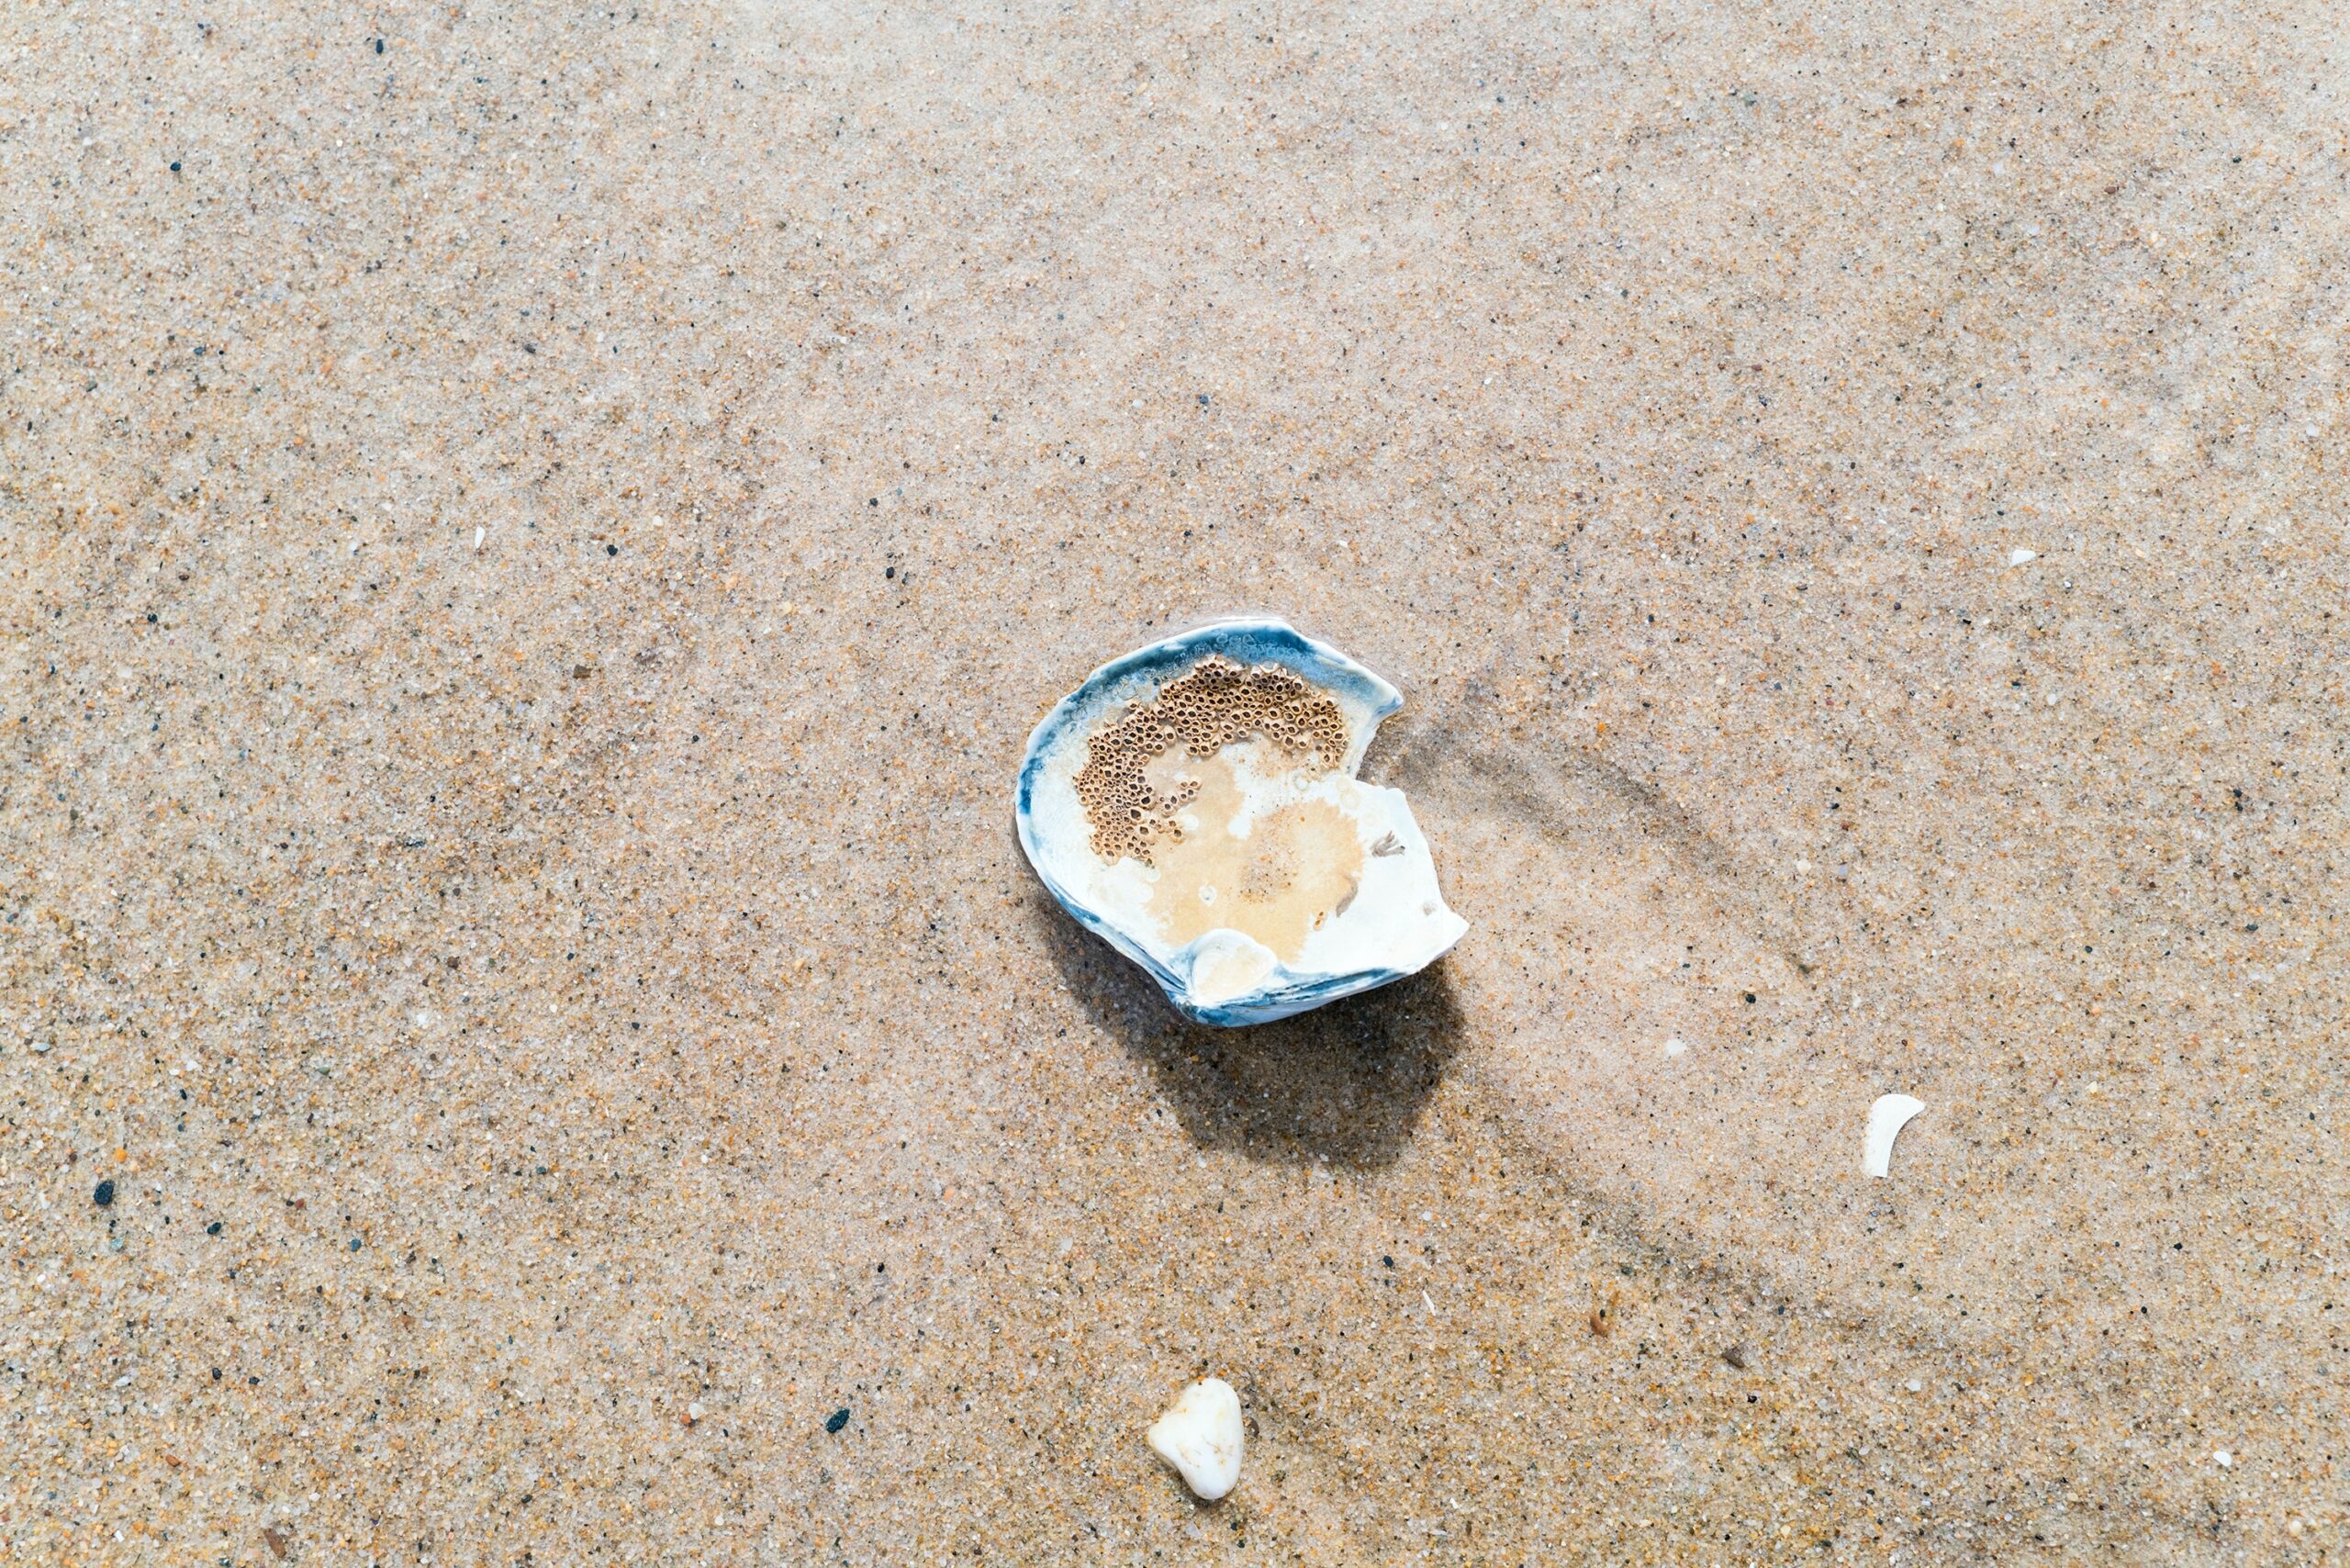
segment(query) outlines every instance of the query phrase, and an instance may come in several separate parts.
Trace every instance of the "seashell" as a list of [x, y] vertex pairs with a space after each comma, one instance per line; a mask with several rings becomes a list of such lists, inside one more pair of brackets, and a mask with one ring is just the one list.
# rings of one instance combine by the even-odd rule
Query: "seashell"
[[1403, 706], [1400, 693], [1373, 672], [1277, 620], [1220, 621], [1153, 644], [1104, 665], [1053, 709], [1031, 735], [1017, 783], [1017, 824], [1023, 849], [1047, 890], [1077, 919], [1148, 972], [1181, 1011], [1203, 1024], [1236, 1025], [1276, 1020], [1410, 975], [1436, 960], [1464, 935], [1467, 924], [1443, 902], [1427, 844], [1401, 790], [1363, 783], [1355, 773], [1381, 721]]
[[1206, 1378], [1189, 1384], [1167, 1411], [1147, 1430], [1146, 1439], [1152, 1450], [1179, 1471], [1189, 1488], [1203, 1500], [1213, 1502], [1229, 1494], [1239, 1480], [1245, 1439], [1242, 1413], [1236, 1391], [1220, 1378]]
[[1926, 1108], [1921, 1101], [1904, 1093], [1889, 1093], [1875, 1099], [1869, 1111], [1864, 1130], [1863, 1173], [1874, 1178], [1886, 1178], [1895, 1140], [1908, 1121]]

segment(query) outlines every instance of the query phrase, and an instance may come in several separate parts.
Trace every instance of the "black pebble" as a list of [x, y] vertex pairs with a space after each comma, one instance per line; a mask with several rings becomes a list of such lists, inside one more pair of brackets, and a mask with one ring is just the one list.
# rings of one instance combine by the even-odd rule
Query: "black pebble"
[[174, 161], [169, 166], [171, 172], [176, 174], [182, 172], [182, 165], [180, 162]]
[[110, 1206], [114, 1201], [116, 1193], [115, 1182], [111, 1179], [99, 1182], [94, 1190], [94, 1201], [95, 1204], [102, 1207]]
[[222, 1231], [222, 1223], [216, 1221], [209, 1224], [206, 1228], [206, 1234], [212, 1236], [218, 1236]]
[[355, 1253], [362, 1249], [362, 1238], [352, 1238], [349, 1243], [349, 1250]]
[[893, 566], [885, 569], [885, 578], [894, 579], [897, 574], [897, 568]]
[[1395, 1267], [1394, 1260], [1391, 1255], [1382, 1255], [1382, 1262], [1387, 1268], [1392, 1269]]
[[608, 543], [607, 548], [608, 556], [616, 556], [618, 553], [618, 545]]
[[379, 38], [374, 41], [374, 52], [380, 56], [385, 52], [385, 41]]
[[825, 1430], [829, 1433], [836, 1434], [845, 1427], [850, 1417], [850, 1411], [845, 1407], [834, 1412], [825, 1422]]

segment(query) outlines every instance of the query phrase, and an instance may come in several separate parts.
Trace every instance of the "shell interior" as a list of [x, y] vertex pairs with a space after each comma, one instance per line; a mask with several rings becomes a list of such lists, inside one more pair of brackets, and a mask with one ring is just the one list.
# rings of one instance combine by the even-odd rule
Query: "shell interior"
[[1466, 930], [1438, 893], [1428, 847], [1400, 790], [1363, 783], [1354, 775], [1377, 724], [1402, 704], [1399, 693], [1369, 670], [1278, 621], [1219, 622], [1140, 649], [1102, 667], [1053, 711], [1032, 736], [1020, 779], [1018, 817], [1024, 850], [1063, 906], [1151, 972], [1180, 1008], [1207, 1023], [1264, 1022], [1404, 976], [1435, 960]]

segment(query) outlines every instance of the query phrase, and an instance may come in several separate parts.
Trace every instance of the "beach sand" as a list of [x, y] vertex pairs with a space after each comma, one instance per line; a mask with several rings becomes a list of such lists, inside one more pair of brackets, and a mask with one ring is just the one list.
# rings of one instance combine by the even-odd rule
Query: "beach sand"
[[[0, 1539], [17, 1561], [66, 1563], [2340, 1562], [2350, 1545], [2344, 935], [2347, 36], [2335, 7], [1771, 6], [532, 7], [16, 7], [0, 23]], [[1363, 772], [1407, 790], [1469, 936], [1418, 978], [1281, 1025], [1201, 1029], [1046, 898], [1013, 843], [1009, 785], [1031, 725], [1102, 659], [1205, 616], [1282, 614], [1406, 691]], [[1196, 1375], [1240, 1391], [1250, 1448], [1231, 1497], [1196, 1504], [1141, 1434]], [[1897, 1091], [1923, 1101], [1881, 1182], [1859, 1171], [1869, 1104]]]

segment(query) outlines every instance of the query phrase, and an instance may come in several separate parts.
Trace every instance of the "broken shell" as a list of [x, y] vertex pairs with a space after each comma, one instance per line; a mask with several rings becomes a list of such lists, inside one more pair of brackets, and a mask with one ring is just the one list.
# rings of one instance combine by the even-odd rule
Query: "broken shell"
[[1214, 1501], [1228, 1494], [1239, 1479], [1245, 1435], [1237, 1394], [1223, 1380], [1210, 1377], [1189, 1384], [1175, 1402], [1145, 1433], [1152, 1450], [1177, 1469], [1191, 1490], [1205, 1501]]
[[1897, 1137], [1908, 1121], [1925, 1108], [1923, 1103], [1907, 1094], [1894, 1093], [1878, 1097], [1870, 1109], [1864, 1133], [1863, 1170], [1866, 1175], [1878, 1178], [1888, 1177], [1890, 1155]]
[[1235, 1025], [1276, 1020], [1410, 975], [1442, 956], [1467, 930], [1438, 892], [1430, 850], [1401, 791], [1360, 782], [1354, 774], [1380, 722], [1403, 705], [1399, 692], [1370, 670], [1277, 620], [1232, 620], [1210, 624], [1147, 646], [1103, 666], [1052, 711], [1032, 734], [1017, 784], [1017, 824], [1023, 848], [1049, 891], [1077, 919], [1147, 970], [1185, 1014], [1210, 1025]]

